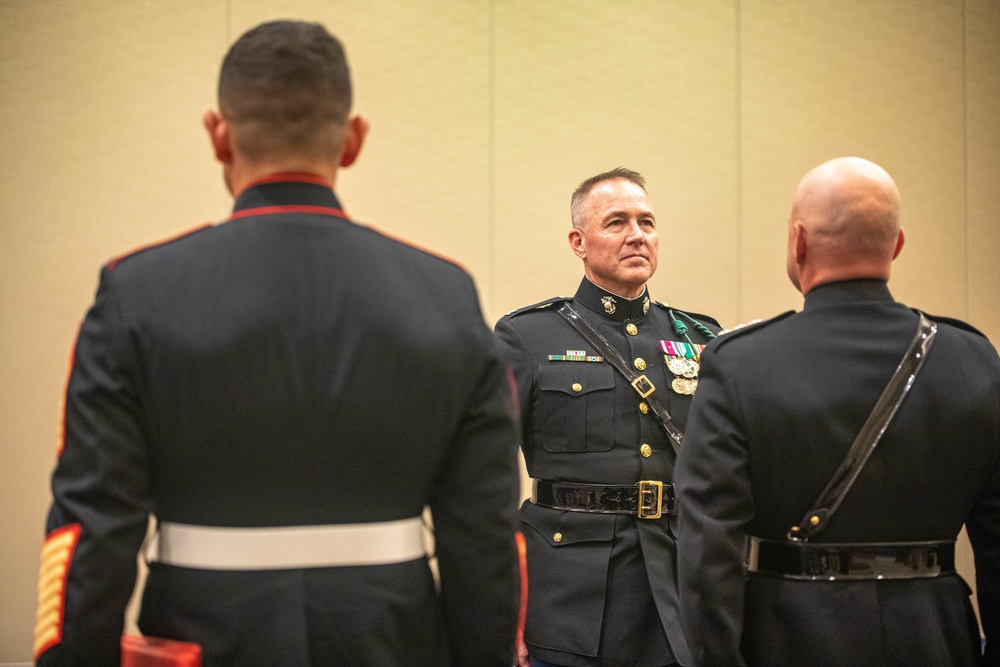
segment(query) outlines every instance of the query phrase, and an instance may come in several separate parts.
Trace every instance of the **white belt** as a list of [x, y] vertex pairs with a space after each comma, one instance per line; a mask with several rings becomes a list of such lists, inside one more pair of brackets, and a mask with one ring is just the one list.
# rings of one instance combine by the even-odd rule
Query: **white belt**
[[146, 550], [147, 561], [179, 566], [215, 570], [260, 570], [389, 564], [414, 560], [426, 555], [420, 516], [407, 519], [371, 523], [249, 528], [204, 526], [164, 522], [159, 524], [157, 534], [150, 540]]

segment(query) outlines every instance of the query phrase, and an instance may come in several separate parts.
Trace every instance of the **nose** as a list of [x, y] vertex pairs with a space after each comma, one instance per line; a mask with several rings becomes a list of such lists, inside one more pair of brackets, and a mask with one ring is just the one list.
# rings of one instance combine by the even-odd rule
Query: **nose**
[[644, 242], [645, 236], [638, 220], [632, 220], [628, 223], [626, 242], [630, 244], [640, 244]]

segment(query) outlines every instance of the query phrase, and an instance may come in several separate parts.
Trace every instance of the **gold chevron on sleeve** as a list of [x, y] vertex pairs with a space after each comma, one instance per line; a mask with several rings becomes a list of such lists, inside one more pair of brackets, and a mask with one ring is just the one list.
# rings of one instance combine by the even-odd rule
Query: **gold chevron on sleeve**
[[61, 641], [65, 593], [66, 579], [72, 555], [78, 541], [81, 529], [80, 524], [72, 524], [58, 529], [49, 534], [42, 548], [38, 588], [38, 604], [34, 637], [34, 654], [36, 659], [44, 652]]

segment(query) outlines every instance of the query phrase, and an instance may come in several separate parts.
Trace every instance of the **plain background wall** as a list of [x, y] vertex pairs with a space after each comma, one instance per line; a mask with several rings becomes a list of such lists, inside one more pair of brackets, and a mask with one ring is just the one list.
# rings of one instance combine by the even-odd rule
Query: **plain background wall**
[[[907, 243], [891, 280], [895, 297], [933, 313], [965, 319], [1000, 341], [1000, 0], [617, 0], [286, 0], [0, 0], [0, 544], [0, 663], [30, 660], [37, 570], [68, 359], [77, 327], [94, 294], [99, 266], [119, 253], [227, 215], [231, 203], [200, 124], [201, 113], [213, 104], [218, 65], [232, 39], [259, 22], [286, 17], [319, 20], [345, 41], [355, 78], [356, 106], [373, 124], [359, 164], [342, 174], [337, 190], [350, 215], [458, 259], [475, 276], [490, 325], [509, 309], [575, 290], [582, 268], [567, 246], [569, 194], [584, 177], [622, 164], [645, 174], [660, 223], [660, 269], [650, 285], [654, 298], [715, 316], [726, 326], [802, 305], [784, 273], [785, 227], [793, 190], [804, 171], [833, 156], [860, 154], [885, 166], [901, 186]], [[972, 569], [970, 550], [962, 546], [959, 560], [967, 577]]]

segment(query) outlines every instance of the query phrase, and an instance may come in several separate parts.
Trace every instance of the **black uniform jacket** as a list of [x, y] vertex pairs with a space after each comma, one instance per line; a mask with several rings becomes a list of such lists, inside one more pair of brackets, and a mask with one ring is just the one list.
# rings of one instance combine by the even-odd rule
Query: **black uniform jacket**
[[136, 578], [136, 557], [151, 511], [161, 521], [223, 527], [262, 527], [362, 523], [418, 517], [427, 504], [432, 510], [442, 590], [437, 594], [427, 559], [384, 565], [262, 571], [216, 571], [151, 563], [139, 624], [144, 634], [197, 642], [205, 650], [205, 665], [510, 665], [516, 620], [518, 580], [514, 537], [517, 496], [517, 432], [505, 363], [482, 317], [472, 279], [458, 266], [348, 221], [329, 186], [309, 175], [276, 175], [239, 194], [231, 219], [112, 262], [103, 269], [95, 302], [80, 330], [66, 401], [64, 446], [52, 479], [54, 501], [49, 514], [38, 643], [39, 665], [117, 666], [124, 608]]
[[[676, 476], [680, 496], [681, 596], [685, 627], [698, 665], [976, 665], [980, 642], [965, 583], [956, 573], [935, 578], [879, 581], [797, 581], [760, 573], [745, 576], [742, 557], [746, 535], [782, 541], [792, 525], [798, 525], [830, 480], [902, 358], [917, 329], [918, 314], [894, 300], [883, 280], [856, 280], [824, 284], [808, 292], [803, 312], [721, 336], [702, 356], [701, 383], [693, 405]], [[976, 557], [979, 604], [993, 666], [1000, 663], [1000, 361], [993, 345], [967, 325], [935, 317], [939, 329], [926, 362], [868, 462], [824, 532], [810, 542], [910, 542], [954, 539], [965, 523]]]
[[[509, 313], [496, 324], [496, 332], [509, 348], [517, 382], [523, 428], [523, 450], [529, 476], [541, 480], [607, 484], [634, 484], [641, 480], [672, 481], [674, 453], [663, 431], [628, 381], [606, 361], [549, 360], [576, 351], [591, 357], [600, 356], [555, 310], [566, 300], [625, 358], [654, 383], [656, 395], [683, 430], [691, 397], [672, 392], [661, 340], [688, 341], [672, 327], [673, 316], [683, 321], [694, 344], [709, 340], [678, 310], [650, 301], [647, 292], [633, 301], [614, 297], [584, 278], [574, 299], [557, 299]], [[563, 665], [625, 664], [630, 665], [662, 665], [675, 660], [688, 665], [688, 652], [680, 627], [676, 582], [676, 549], [668, 515], [653, 521], [632, 516], [560, 511], [526, 502], [519, 512], [527, 544], [529, 587], [525, 640], [532, 656]], [[715, 332], [718, 324], [709, 317], [691, 314]]]

